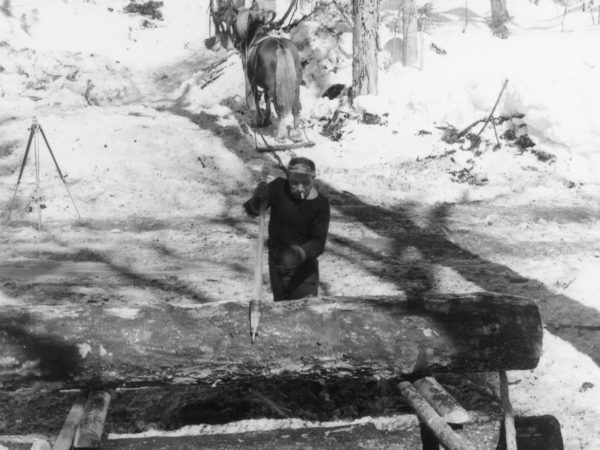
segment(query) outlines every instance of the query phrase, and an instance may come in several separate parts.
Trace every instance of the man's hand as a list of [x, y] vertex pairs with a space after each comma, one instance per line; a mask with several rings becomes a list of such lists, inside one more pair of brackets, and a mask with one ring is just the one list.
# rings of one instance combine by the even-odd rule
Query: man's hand
[[269, 188], [267, 183], [263, 181], [261, 181], [257, 186], [254, 192], [253, 197], [258, 200], [260, 201], [264, 200], [268, 200], [269, 196]]
[[281, 259], [281, 263], [284, 268], [292, 268], [297, 267], [303, 264], [306, 260], [306, 255], [304, 251], [299, 245], [293, 245], [282, 252]]

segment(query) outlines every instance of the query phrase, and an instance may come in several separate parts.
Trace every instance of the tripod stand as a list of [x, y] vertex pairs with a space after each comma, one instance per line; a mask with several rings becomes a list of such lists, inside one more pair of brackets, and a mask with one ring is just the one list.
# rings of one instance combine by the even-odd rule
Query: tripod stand
[[21, 181], [24, 170], [31, 147], [32, 141], [34, 144], [35, 168], [36, 176], [36, 198], [38, 206], [38, 230], [41, 230], [41, 212], [42, 206], [40, 196], [40, 172], [39, 137], [40, 133], [51, 156], [60, 177], [67, 191], [78, 217], [81, 217], [69, 189], [47, 139], [42, 127], [34, 116], [32, 123], [25, 153], [21, 166], [13, 197], [11, 202], [6, 222], [10, 220], [19, 185]]

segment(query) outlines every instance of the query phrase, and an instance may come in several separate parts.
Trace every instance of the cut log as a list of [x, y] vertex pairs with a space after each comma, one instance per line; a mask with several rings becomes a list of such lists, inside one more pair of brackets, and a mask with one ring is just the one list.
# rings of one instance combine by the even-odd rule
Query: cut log
[[82, 418], [77, 428], [73, 447], [76, 449], [94, 449], [99, 447], [110, 400], [110, 395], [105, 392], [92, 392], [89, 396]]
[[52, 448], [54, 450], [70, 450], [72, 445], [77, 427], [79, 424], [83, 415], [86, 403], [85, 399], [80, 398], [75, 401], [55, 442]]
[[541, 352], [542, 326], [538, 308], [533, 301], [509, 296], [480, 293], [462, 296], [432, 296], [425, 299], [421, 308], [414, 309], [397, 297], [350, 298], [342, 297], [319, 298], [264, 304], [261, 313], [261, 325], [255, 343], [250, 343], [247, 302], [210, 303], [191, 307], [147, 307], [107, 308], [96, 305], [35, 306], [0, 307], [0, 352], [12, 364], [3, 368], [0, 378], [6, 389], [41, 380], [61, 380], [63, 388], [88, 386], [93, 380], [95, 387], [169, 383], [193, 384], [252, 380], [259, 376], [274, 379], [296, 376], [382, 378], [424, 376], [434, 372], [467, 372], [530, 369], [536, 367]]
[[[538, 450], [564, 450], [564, 446], [562, 436], [560, 424], [554, 416], [547, 415], [541, 416], [528, 416], [524, 417], [518, 416], [514, 418], [516, 433], [517, 449]], [[506, 431], [504, 426], [502, 426], [497, 450], [507, 450], [506, 445]]]
[[402, 394], [414, 410], [416, 414], [424, 425], [430, 430], [438, 441], [448, 450], [472, 450], [476, 447], [470, 442], [462, 438], [450, 428], [434, 409], [416, 390], [410, 382], [401, 382], [398, 386]]
[[515, 425], [517, 437], [517, 449], [540, 450], [563, 450], [564, 448], [560, 424], [554, 416], [548, 415], [542, 416], [520, 417], [515, 417]]
[[435, 410], [447, 423], [454, 424], [460, 424], [467, 423], [470, 419], [469, 415], [465, 409], [432, 377], [426, 377], [416, 380], [413, 384], [417, 390], [429, 403]]

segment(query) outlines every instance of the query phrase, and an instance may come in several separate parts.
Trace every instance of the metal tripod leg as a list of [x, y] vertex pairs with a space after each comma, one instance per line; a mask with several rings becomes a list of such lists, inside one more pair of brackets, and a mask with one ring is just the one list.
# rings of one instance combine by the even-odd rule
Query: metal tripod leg
[[73, 205], [77, 214], [79, 218], [81, 217], [79, 212], [76, 206], [67, 184], [55, 157], [41, 125], [38, 124], [39, 131], [41, 132], [42, 136], [51, 156], [60, 177], [65, 187]]
[[21, 166], [13, 197], [10, 205], [9, 212], [6, 221], [7, 223], [10, 219], [19, 185], [21, 180], [26, 163], [30, 149], [37, 125], [33, 124], [30, 129], [30, 133], [23, 160]]

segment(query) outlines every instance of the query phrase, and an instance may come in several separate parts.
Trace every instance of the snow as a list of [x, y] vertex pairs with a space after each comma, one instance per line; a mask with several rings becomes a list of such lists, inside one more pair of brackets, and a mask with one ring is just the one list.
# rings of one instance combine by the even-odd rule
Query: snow
[[[142, 257], [145, 265], [159, 262], [158, 252], [118, 254], [144, 240], [126, 229], [128, 220], [209, 220], [241, 216], [238, 200], [250, 193], [255, 171], [261, 164], [239, 128], [236, 114], [245, 107], [243, 70], [236, 54], [224, 64], [222, 75], [204, 88], [204, 66], [225, 55], [203, 49], [208, 33], [207, 4], [193, 0], [164, 0], [163, 21], [153, 21], [155, 27], [143, 27], [143, 17], [122, 12], [128, 1], [11, 0], [11, 15], [0, 14], [0, 201], [3, 211], [8, 210], [33, 116], [41, 122], [81, 216], [80, 221], [42, 140], [39, 145], [44, 224], [51, 230], [39, 232], [31, 225], [4, 227], [0, 236], [5, 247], [24, 248], [45, 243], [53, 233], [66, 235], [126, 263]], [[424, 35], [423, 66], [402, 68], [392, 32], [382, 26], [382, 46], [397, 53], [382, 52], [378, 95], [357, 98], [357, 110], [387, 116], [387, 126], [368, 125], [349, 120], [340, 141], [334, 142], [318, 134], [321, 119], [331, 118], [339, 102], [319, 97], [333, 83], [351, 83], [352, 33], [337, 23], [335, 34], [308, 20], [290, 34], [305, 58], [302, 115], [317, 146], [296, 152], [315, 159], [320, 178], [339, 191], [348, 191], [368, 203], [390, 208], [406, 204], [420, 227], [428, 229], [427, 213], [441, 203], [491, 203], [508, 208], [549, 207], [581, 207], [594, 212], [600, 199], [600, 132], [595, 122], [600, 115], [600, 54], [598, 48], [600, 28], [575, 4], [563, 20], [563, 8], [551, 0], [507, 2], [512, 18], [507, 39], [494, 38], [484, 20], [489, 16], [489, 2], [469, 2], [469, 23], [463, 33], [463, 0], [437, 0], [432, 3], [438, 19]], [[561, 422], [567, 448], [600, 449], [600, 369], [590, 358], [546, 330], [542, 360], [536, 370], [509, 373], [515, 410], [524, 414], [554, 414]], [[479, 229], [517, 250], [538, 241], [576, 243], [586, 238], [588, 254], [486, 256], [586, 306], [600, 311], [596, 279], [600, 268], [598, 220], [562, 222], [555, 220], [504, 224], [502, 213], [451, 226], [449, 240], [462, 229]], [[487, 143], [481, 156], [464, 147], [442, 143], [438, 127], [451, 124], [459, 130], [489, 114], [505, 79], [509, 81], [496, 113], [526, 113], [521, 123], [538, 148], [556, 157], [551, 164], [507, 145], [493, 151], [495, 137], [490, 127], [482, 135]], [[403, 294], [395, 284], [374, 276], [361, 264], [325, 253], [322, 266], [331, 294]], [[36, 222], [34, 160], [30, 154], [13, 213], [19, 224]], [[450, 267], [435, 263], [431, 268], [436, 292], [470, 292], [482, 289]], [[124, 287], [107, 293], [130, 299], [131, 304], [109, 310], [118, 317], [135, 319], [136, 305], [161, 300], [146, 289]], [[189, 241], [189, 233], [160, 231], [147, 238], [177, 243], [179, 249], [191, 252], [201, 247], [199, 239]], [[238, 430], [317, 425], [293, 419], [285, 421], [249, 421], [235, 425]], [[473, 167], [473, 173], [488, 180], [482, 186], [453, 182], [448, 172]], [[86, 224], [108, 222], [106, 235], [97, 230], [73, 230], [71, 223]], [[353, 239], [381, 239], [373, 231], [357, 225]], [[19, 305], [23, 301], [0, 290], [0, 305]], [[230, 295], [244, 280], [231, 279], [220, 286]], [[418, 250], [408, 248], [397, 258], [421, 260]], [[202, 426], [178, 432], [223, 432], [218, 427]], [[228, 243], [246, 244], [248, 240], [232, 233]], [[186, 274], [187, 280], [205, 284], [201, 274]], [[332, 234], [348, 231], [338, 223], [332, 223]], [[430, 50], [431, 43], [446, 50], [445, 56]], [[220, 269], [220, 261], [212, 263], [211, 270]]]
[[340, 421], [318, 422], [307, 421], [298, 419], [261, 419], [245, 420], [222, 425], [201, 425], [187, 426], [172, 432], [167, 432], [154, 430], [142, 433], [128, 434], [109, 434], [109, 439], [145, 438], [162, 436], [163, 437], [170, 437], [191, 436], [203, 434], [224, 434], [241, 433], [251, 431], [265, 431], [285, 429], [296, 429], [316, 427], [330, 428], [344, 426], [372, 424], [379, 430], [391, 431], [417, 425], [417, 421], [416, 416], [403, 415], [399, 416], [383, 417], [377, 418], [365, 417], [352, 421]]

